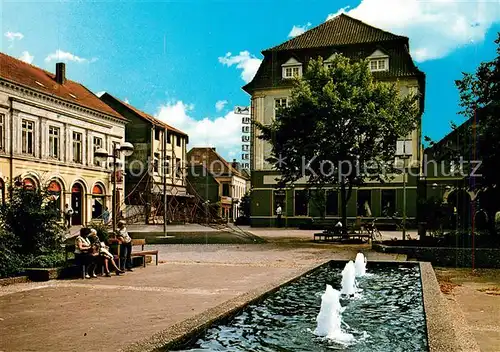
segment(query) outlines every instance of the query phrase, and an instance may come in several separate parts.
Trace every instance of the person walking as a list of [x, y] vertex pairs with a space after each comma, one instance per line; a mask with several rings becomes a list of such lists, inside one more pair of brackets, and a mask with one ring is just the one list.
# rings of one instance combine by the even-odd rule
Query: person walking
[[281, 228], [282, 226], [282, 209], [280, 205], [278, 204], [276, 211], [277, 219], [277, 227]]
[[66, 203], [65, 208], [64, 214], [65, 218], [65, 222], [67, 229], [70, 229], [72, 220], [72, 216], [74, 212], [70, 205]]
[[124, 268], [128, 271], [133, 271], [132, 266], [131, 251], [132, 253], [132, 240], [125, 226], [126, 222], [123, 220], [118, 221], [118, 232], [117, 236], [120, 242], [120, 268], [123, 272]]
[[102, 215], [104, 225], [108, 225], [110, 218], [110, 213], [107, 207], [104, 207], [104, 209]]

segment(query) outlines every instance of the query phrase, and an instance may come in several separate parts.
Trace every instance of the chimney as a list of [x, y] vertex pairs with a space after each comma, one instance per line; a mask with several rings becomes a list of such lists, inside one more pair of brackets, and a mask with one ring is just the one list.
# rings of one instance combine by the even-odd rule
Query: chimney
[[233, 159], [233, 162], [231, 164], [232, 167], [237, 170], [240, 171], [240, 164], [235, 160], [237, 159]]
[[65, 71], [65, 63], [59, 62], [60, 63], [56, 63], [56, 72], [55, 79], [58, 84], [63, 84], [66, 82]]

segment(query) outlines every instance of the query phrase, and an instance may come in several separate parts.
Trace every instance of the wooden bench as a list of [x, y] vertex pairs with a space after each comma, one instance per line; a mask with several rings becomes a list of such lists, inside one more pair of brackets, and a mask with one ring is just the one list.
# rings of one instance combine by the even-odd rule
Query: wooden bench
[[319, 233], [315, 233], [313, 236], [313, 240], [325, 241], [337, 239], [341, 239], [344, 235], [341, 233], [341, 229], [334, 229], [332, 230], [324, 230], [323, 232]]
[[320, 233], [315, 233], [313, 239], [315, 241], [321, 241], [338, 240], [361, 239], [359, 240], [366, 239], [371, 240], [373, 236], [369, 233], [356, 232], [346, 233], [347, 232], [342, 233], [341, 229], [335, 229], [333, 230], [326, 230]]
[[145, 268], [146, 266], [146, 256], [149, 255], [155, 255], [156, 257], [156, 265], [158, 265], [158, 250], [144, 250], [144, 247], [146, 243], [146, 239], [132, 239], [132, 247], [137, 246], [141, 246], [141, 251], [134, 251], [134, 249], [132, 249], [131, 257], [132, 256], [142, 256], [143, 258], [143, 264]]

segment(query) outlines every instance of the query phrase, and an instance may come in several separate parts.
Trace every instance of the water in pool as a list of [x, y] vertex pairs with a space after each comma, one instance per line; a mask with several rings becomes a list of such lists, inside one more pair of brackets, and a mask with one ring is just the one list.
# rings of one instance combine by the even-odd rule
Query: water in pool
[[207, 330], [206, 334], [187, 350], [192, 351], [273, 351], [305, 351], [387, 352], [428, 351], [419, 267], [415, 265], [392, 265], [364, 262], [364, 258], [357, 258], [356, 262], [349, 263], [345, 268], [334, 263], [322, 267], [292, 283], [283, 287], [260, 303], [255, 305], [251, 305], [225, 325], [216, 325]]

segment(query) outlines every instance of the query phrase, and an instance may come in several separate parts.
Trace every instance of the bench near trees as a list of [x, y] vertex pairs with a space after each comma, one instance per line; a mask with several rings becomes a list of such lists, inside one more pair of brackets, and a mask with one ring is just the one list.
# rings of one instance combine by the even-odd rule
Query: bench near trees
[[[143, 257], [143, 266], [146, 267], [146, 256], [150, 255], [156, 257], [156, 265], [158, 265], [158, 250], [144, 250], [144, 246], [146, 245], [146, 239], [132, 239], [132, 252], [131, 256], [133, 260], [134, 257]], [[68, 264], [71, 260], [69, 257], [69, 253], [74, 253], [75, 248], [75, 244], [65, 244], [65, 259]], [[114, 258], [117, 264], [120, 265], [120, 258], [119, 253], [120, 249], [118, 245], [117, 254], [114, 254]], [[83, 277], [85, 277], [85, 267], [82, 267], [83, 273]], [[141, 250], [137, 250], [137, 246], [141, 246]]]

